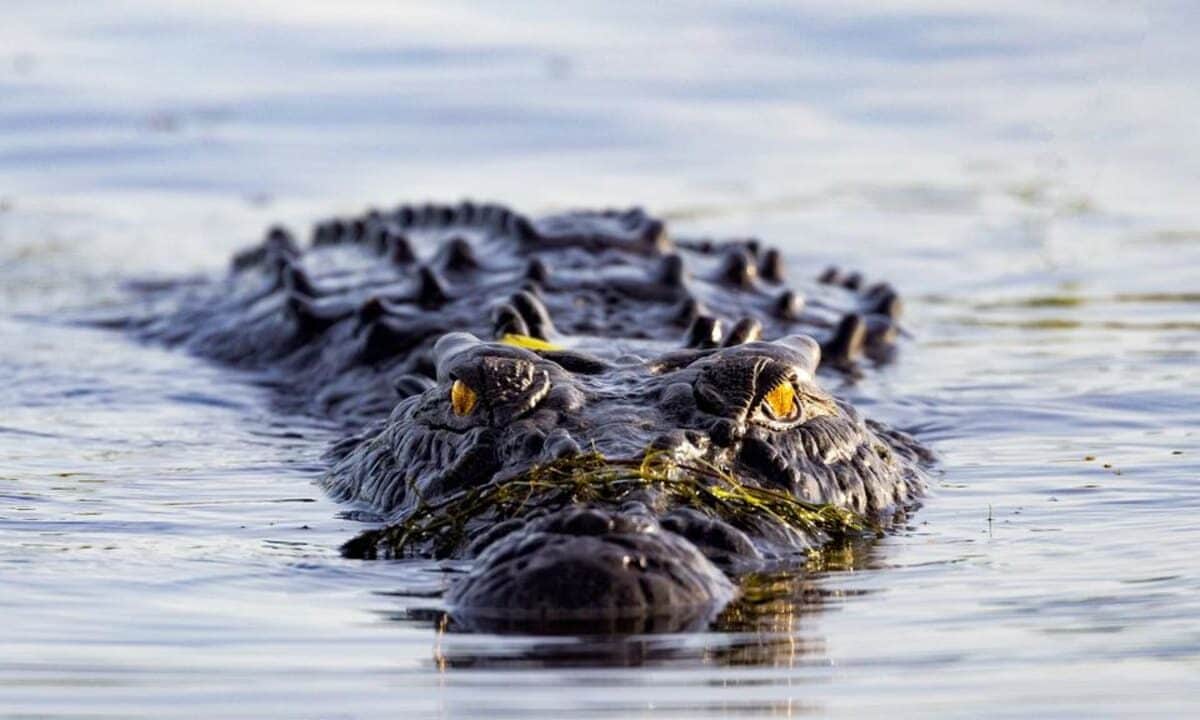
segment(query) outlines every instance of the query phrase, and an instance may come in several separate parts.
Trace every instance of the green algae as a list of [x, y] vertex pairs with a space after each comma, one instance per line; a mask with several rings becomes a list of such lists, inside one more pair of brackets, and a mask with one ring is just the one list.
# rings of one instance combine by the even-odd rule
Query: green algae
[[404, 521], [359, 536], [343, 549], [348, 556], [376, 557], [379, 550], [396, 557], [432, 552], [436, 557], [452, 556], [466, 545], [471, 522], [480, 518], [495, 523], [529, 514], [533, 510], [550, 510], [566, 506], [593, 504], [615, 508], [629, 500], [645, 500], [647, 491], [652, 491], [656, 510], [687, 506], [739, 526], [765, 518], [807, 534], [837, 539], [873, 533], [876, 529], [862, 516], [835, 505], [806, 502], [780, 491], [744, 484], [731, 474], [709, 465], [678, 463], [662, 453], [649, 452], [643, 459], [613, 459], [591, 452], [534, 467], [516, 477], [471, 488], [435, 502], [422, 502]]

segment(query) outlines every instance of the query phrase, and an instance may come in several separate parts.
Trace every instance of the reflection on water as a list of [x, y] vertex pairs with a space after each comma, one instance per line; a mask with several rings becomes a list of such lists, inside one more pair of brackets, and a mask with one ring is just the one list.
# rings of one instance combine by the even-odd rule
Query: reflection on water
[[[689, 660], [711, 665], [779, 665], [796, 661], [804, 646], [795, 637], [802, 615], [814, 613], [848, 595], [862, 594], [824, 587], [819, 580], [832, 572], [847, 572], [867, 567], [875, 541], [865, 538], [842, 541], [813, 554], [805, 567], [745, 574], [738, 578], [739, 596], [724, 608], [694, 616], [685, 615], [597, 620], [553, 620], [523, 621], [510, 619], [460, 618], [438, 606], [412, 605], [399, 612], [384, 612], [381, 616], [400, 623], [424, 623], [441, 633], [519, 635], [572, 638], [578, 642], [519, 645], [519, 664], [578, 665], [583, 657], [595, 661], [612, 653], [609, 663], [628, 664]], [[439, 663], [477, 665], [511, 662], [511, 648], [500, 646], [500, 657], [476, 656], [478, 648], [469, 644], [457, 646], [453, 654], [440, 656]], [[439, 598], [441, 589], [413, 588], [376, 594], [404, 598]], [[649, 636], [703, 633], [699, 646], [679, 646], [676, 641]], [[630, 647], [640, 651], [629, 656]], [[650, 655], [640, 650], [653, 649]]]
[[[993, 6], [729, 3], [639, 6], [506, 4], [503, 13], [485, 6], [228, 2], [165, 5], [131, 0], [116, 6], [13, 5], [0, 26], [0, 581], [0, 717], [448, 717], [795, 715], [1187, 716], [1200, 700], [1200, 580], [1195, 559], [1200, 408], [1196, 270], [1199, 265], [1196, 8], [1189, 4], [1004, 3]], [[118, 296], [120, 281], [212, 271], [274, 220], [298, 223], [379, 201], [499, 198], [528, 210], [641, 202], [690, 234], [757, 234], [788, 249], [792, 278], [807, 279], [832, 262], [895, 282], [906, 294], [912, 338], [896, 364], [834, 386], [873, 414], [916, 431], [940, 453], [941, 474], [923, 508], [879, 542], [831, 550], [803, 575], [748, 577], [744, 597], [698, 631], [617, 638], [464, 633], [437, 603], [453, 564], [344, 561], [335, 549], [363, 526], [312, 485], [329, 428], [274, 411], [261, 389], [234, 374], [109, 333], [62, 327], [45, 318], [66, 307], [98, 307]]]

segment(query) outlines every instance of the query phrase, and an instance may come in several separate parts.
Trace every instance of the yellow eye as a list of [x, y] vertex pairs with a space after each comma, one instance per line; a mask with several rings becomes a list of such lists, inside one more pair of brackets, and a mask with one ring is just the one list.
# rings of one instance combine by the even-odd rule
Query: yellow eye
[[451, 403], [454, 413], [459, 416], [465, 416], [471, 414], [478, 402], [478, 396], [476, 392], [460, 380], [455, 380], [451, 389]]
[[796, 413], [796, 394], [793, 385], [786, 381], [777, 385], [765, 395], [764, 400], [776, 419], [788, 419]]

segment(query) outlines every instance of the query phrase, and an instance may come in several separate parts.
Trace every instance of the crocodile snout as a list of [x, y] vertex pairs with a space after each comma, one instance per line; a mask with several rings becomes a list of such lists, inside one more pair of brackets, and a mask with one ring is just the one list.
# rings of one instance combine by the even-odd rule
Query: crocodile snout
[[572, 508], [539, 519], [496, 541], [481, 553], [470, 573], [451, 588], [447, 599], [457, 613], [473, 616], [535, 619], [611, 619], [624, 617], [715, 613], [737, 594], [733, 584], [691, 541], [665, 529], [651, 516], [619, 514], [592, 508]]

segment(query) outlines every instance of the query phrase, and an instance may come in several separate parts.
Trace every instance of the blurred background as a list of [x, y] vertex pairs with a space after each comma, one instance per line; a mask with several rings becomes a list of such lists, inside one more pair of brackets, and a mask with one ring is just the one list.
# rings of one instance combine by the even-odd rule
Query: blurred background
[[[0, 33], [0, 596], [0, 717], [447, 716], [485, 713], [490, 717], [910, 714], [960, 716], [1183, 716], [1200, 701], [1200, 579], [1195, 565], [1200, 281], [1199, 5], [1183, 2], [900, 0], [896, 2], [419, 3], [234, 0], [131, 2], [4, 2]], [[643, 205], [681, 233], [757, 235], [786, 249], [794, 276], [811, 278], [830, 262], [859, 269], [904, 291], [913, 338], [897, 363], [855, 384], [829, 383], [877, 416], [919, 432], [943, 457], [938, 486], [911, 526], [804, 579], [792, 599], [751, 620], [689, 636], [580, 641], [454, 635], [438, 620], [436, 564], [366, 565], [341, 561], [335, 547], [358, 528], [313, 486], [324, 429], [299, 418], [279, 418], [231, 375], [189, 358], [54, 321], [57, 311], [115, 302], [125, 278], [213, 272], [277, 220], [302, 231], [311, 220], [401, 201], [499, 200], [531, 213], [574, 206]]]
[[[996, 193], [1061, 216], [1097, 212], [1188, 226], [1200, 163], [1193, 135], [1200, 97], [1196, 87], [1195, 7], [1185, 2], [903, 2], [771, 3], [330, 3], [262, 0], [165, 3], [132, 1], [81, 4], [8, 3], [0, 33], [0, 175], [5, 209], [35, 223], [39, 216], [87, 214], [89, 232], [146, 240], [122, 262], [140, 262], [165, 244], [192, 257], [187, 247], [247, 240], [269, 219], [303, 221], [322, 214], [411, 199], [499, 198], [531, 211], [568, 205], [640, 204], [673, 215], [855, 210], [960, 213], [978, 209]], [[5, 221], [8, 242], [22, 233]]]

